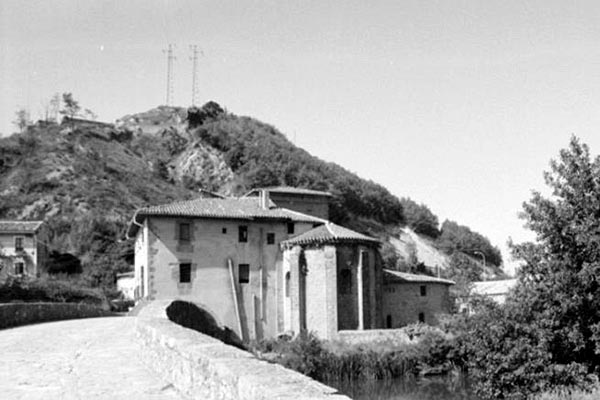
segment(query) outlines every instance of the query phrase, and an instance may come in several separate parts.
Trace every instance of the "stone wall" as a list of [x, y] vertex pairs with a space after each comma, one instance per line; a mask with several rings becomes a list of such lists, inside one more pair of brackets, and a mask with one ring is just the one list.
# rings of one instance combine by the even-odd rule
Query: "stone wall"
[[160, 374], [162, 378], [173, 385], [181, 394], [190, 398], [212, 399], [251, 400], [274, 399], [272, 400], [311, 399], [350, 400], [345, 396], [336, 394], [336, 390], [295, 372], [278, 365], [259, 360], [249, 353], [227, 345], [213, 338], [177, 325], [168, 320], [164, 311], [169, 301], [154, 301], [141, 310], [136, 321], [136, 333], [142, 345], [142, 357], [149, 367]]
[[387, 343], [395, 345], [402, 345], [412, 343], [416, 338], [412, 337], [403, 329], [375, 329], [360, 331], [355, 330], [339, 331], [337, 341], [350, 344], [364, 344]]
[[35, 323], [61, 320], [109, 316], [114, 314], [96, 307], [88, 304], [70, 303], [9, 303], [7, 304], [0, 304], [0, 329], [2, 329]]

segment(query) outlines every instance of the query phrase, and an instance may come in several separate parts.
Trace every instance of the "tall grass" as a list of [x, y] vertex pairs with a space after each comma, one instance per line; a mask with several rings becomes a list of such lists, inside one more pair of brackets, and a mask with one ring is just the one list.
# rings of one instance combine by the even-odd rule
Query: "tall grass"
[[322, 341], [310, 333], [300, 335], [293, 339], [271, 339], [254, 344], [252, 348], [259, 357], [279, 363], [286, 367], [297, 371], [323, 382], [343, 380], [386, 379], [432, 372], [445, 373], [462, 366], [454, 349], [452, 338], [435, 329], [428, 329], [419, 340], [409, 344], [397, 344], [389, 342], [361, 345]]

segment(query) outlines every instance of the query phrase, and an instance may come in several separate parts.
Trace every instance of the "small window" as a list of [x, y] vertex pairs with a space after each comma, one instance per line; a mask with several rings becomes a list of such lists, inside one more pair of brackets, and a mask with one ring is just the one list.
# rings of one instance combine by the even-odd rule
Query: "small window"
[[418, 319], [420, 323], [425, 323], [425, 314], [421, 312], [421, 313], [418, 314]]
[[24, 268], [24, 263], [20, 262], [18, 262], [14, 264], [15, 272], [16, 275], [23, 275], [25, 271]]
[[289, 222], [287, 225], [287, 233], [290, 234], [294, 234], [295, 230], [295, 224], [293, 222]]
[[391, 315], [387, 315], [386, 318], [386, 328], [391, 329], [392, 327], [392, 317]]
[[246, 226], [239, 226], [238, 235], [239, 242], [244, 243], [248, 241], [248, 227]]
[[228, 228], [224, 227], [222, 229], [222, 234], [227, 234], [227, 229]]
[[239, 277], [238, 279], [240, 284], [245, 284], [249, 283], [250, 273], [249, 264], [239, 264]]
[[420, 286], [420, 295], [423, 296], [427, 296], [427, 292], [426, 288], [427, 289], [425, 285], [421, 285], [423, 286]]
[[341, 294], [349, 294], [351, 293], [352, 283], [352, 278], [351, 271], [348, 269], [343, 269], [340, 274], [339, 287], [340, 285], [339, 290]]
[[179, 224], [179, 242], [185, 243], [189, 243], [191, 240], [191, 224], [186, 222], [183, 222]]
[[267, 244], [271, 245], [275, 243], [275, 233], [267, 233]]
[[191, 281], [191, 264], [189, 263], [183, 263], [179, 265], [179, 279], [180, 283], [190, 283]]
[[15, 251], [23, 251], [23, 237], [15, 237]]
[[288, 270], [285, 275], [285, 297], [290, 297], [290, 273]]

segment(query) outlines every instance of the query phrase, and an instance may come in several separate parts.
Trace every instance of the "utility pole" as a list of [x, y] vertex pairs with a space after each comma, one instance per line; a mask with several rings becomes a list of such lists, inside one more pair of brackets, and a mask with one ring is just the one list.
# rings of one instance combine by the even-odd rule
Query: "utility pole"
[[191, 105], [194, 106], [196, 105], [196, 98], [198, 89], [197, 86], [197, 72], [198, 50], [197, 45], [191, 45], [190, 48], [192, 51], [192, 57], [190, 57], [190, 61], [191, 59], [193, 64], [192, 69], [192, 98]]
[[163, 53], [167, 54], [167, 75], [166, 98], [166, 106], [172, 106], [173, 102], [173, 63], [176, 58], [174, 57], [173, 52], [174, 44], [169, 44], [167, 49], [163, 49]]

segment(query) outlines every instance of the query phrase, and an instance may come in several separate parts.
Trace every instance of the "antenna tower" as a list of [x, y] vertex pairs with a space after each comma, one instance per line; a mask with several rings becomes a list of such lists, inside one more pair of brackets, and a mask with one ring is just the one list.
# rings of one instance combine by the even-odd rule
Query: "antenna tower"
[[167, 54], [167, 76], [166, 99], [166, 106], [173, 106], [173, 63], [176, 58], [173, 53], [174, 46], [173, 44], [169, 44], [167, 49], [163, 49], [163, 53]]
[[196, 105], [198, 89], [197, 80], [197, 67], [198, 55], [199, 51], [196, 45], [191, 45], [190, 48], [192, 52], [192, 57], [189, 58], [192, 60], [192, 98], [191, 105], [194, 106]]

